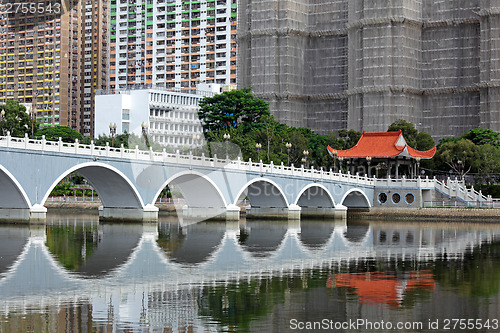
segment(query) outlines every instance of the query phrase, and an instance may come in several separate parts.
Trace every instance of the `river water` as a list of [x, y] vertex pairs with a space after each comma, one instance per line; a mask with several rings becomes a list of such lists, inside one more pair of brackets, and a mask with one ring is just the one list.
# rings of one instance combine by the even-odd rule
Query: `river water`
[[264, 221], [252, 220], [228, 223], [208, 222], [189, 225], [172, 217], [160, 217], [159, 223], [135, 224], [99, 223], [96, 215], [51, 214], [45, 226], [0, 225], [0, 332], [311, 332], [315, 331], [374, 332], [396, 331], [407, 332], [500, 332], [500, 225], [491, 224], [447, 223], [404, 223], [314, 220], [290, 221]]

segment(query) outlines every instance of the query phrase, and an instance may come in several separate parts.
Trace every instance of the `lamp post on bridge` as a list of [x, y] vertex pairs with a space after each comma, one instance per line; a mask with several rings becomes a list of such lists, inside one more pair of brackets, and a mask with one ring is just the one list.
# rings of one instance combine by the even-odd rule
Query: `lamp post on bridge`
[[110, 133], [112, 140], [111, 145], [113, 148], [114, 144], [114, 137], [116, 133], [116, 129], [117, 127], [116, 123], [112, 124], [111, 122], [109, 125]]
[[287, 166], [290, 166], [290, 161], [289, 156], [290, 158], [290, 153], [292, 145], [292, 144], [288, 142], [285, 144], [287, 151]]
[[192, 138], [193, 138], [193, 144], [196, 151], [198, 148], [198, 144], [201, 137], [199, 134], [194, 134]]
[[307, 169], [307, 162], [309, 154], [309, 151], [308, 150], [304, 150], [303, 152], [305, 161], [304, 160], [304, 165]]
[[420, 163], [421, 159], [420, 157], [416, 157], [415, 159], [417, 163], [417, 170], [416, 175], [418, 179], [420, 176]]
[[343, 156], [339, 156], [338, 158], [339, 162], [339, 171], [342, 172], [342, 165], [344, 158]]
[[368, 177], [371, 177], [371, 170], [370, 170], [372, 158], [371, 156], [368, 156], [366, 157], [368, 169], [367, 171]]
[[149, 144], [147, 135], [148, 133], [148, 124], [143, 122], [141, 125], [142, 131], [142, 133], [145, 139], [145, 143], [147, 148], [149, 148]]
[[230, 134], [227, 133], [223, 135], [224, 141], [225, 141], [226, 155], [226, 159], [228, 159], [228, 143], [231, 137]]
[[260, 161], [260, 153], [262, 146], [260, 143], [256, 143], [255, 147], [256, 147], [257, 152], [258, 156], [258, 160]]

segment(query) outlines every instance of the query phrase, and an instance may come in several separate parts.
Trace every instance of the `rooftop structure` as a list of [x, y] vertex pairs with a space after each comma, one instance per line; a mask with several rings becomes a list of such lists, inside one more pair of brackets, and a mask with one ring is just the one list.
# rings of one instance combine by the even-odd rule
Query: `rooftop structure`
[[433, 157], [436, 151], [436, 147], [426, 151], [419, 151], [409, 146], [403, 136], [401, 130], [394, 132], [376, 132], [368, 133], [363, 131], [362, 135], [357, 144], [352, 148], [345, 150], [336, 150], [329, 146], [326, 147], [331, 157], [338, 158], [341, 170], [342, 168], [342, 163], [345, 159], [349, 165], [351, 173], [361, 172], [371, 176], [373, 167], [378, 172], [382, 167], [386, 172], [387, 177], [391, 177], [392, 168], [394, 165], [394, 176], [398, 179], [400, 166], [403, 166], [403, 172], [409, 174], [410, 178], [420, 175], [420, 163], [421, 159], [429, 159]]
[[409, 146], [404, 138], [401, 130], [394, 132], [372, 132], [370, 133], [363, 131], [361, 138], [355, 146], [346, 150], [336, 150], [328, 146], [328, 151], [332, 154], [338, 157], [349, 158], [365, 158], [369, 157], [374, 158], [390, 158], [401, 157], [412, 158], [429, 159], [433, 157], [436, 151], [436, 147], [426, 151], [419, 151]]

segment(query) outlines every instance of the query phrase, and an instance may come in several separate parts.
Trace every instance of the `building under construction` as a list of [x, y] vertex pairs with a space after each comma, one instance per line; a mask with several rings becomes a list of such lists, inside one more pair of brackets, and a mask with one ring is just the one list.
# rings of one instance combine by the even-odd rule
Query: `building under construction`
[[371, 131], [385, 131], [395, 119], [402, 118], [415, 124], [419, 131], [425, 131], [437, 138], [461, 135], [471, 128], [482, 127], [500, 131], [500, 2], [496, 0], [401, 0], [359, 1], [337, 0], [240, 0], [238, 20], [238, 87], [252, 87], [255, 94], [267, 100], [274, 115], [281, 121], [293, 126], [306, 126], [323, 134], [342, 128]]

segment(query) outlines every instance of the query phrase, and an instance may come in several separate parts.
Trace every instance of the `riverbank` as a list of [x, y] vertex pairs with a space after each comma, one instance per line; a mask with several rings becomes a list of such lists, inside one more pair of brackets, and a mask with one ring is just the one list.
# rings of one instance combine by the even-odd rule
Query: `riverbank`
[[500, 209], [474, 208], [431, 208], [409, 209], [381, 209], [373, 208], [368, 211], [348, 211], [348, 216], [358, 219], [383, 220], [398, 221], [412, 221], [416, 219], [428, 221], [457, 221], [466, 220], [472, 222], [477, 222], [500, 223]]
[[[451, 221], [464, 220], [478, 222], [500, 223], [500, 209], [476, 208], [431, 208], [409, 209], [383, 209], [373, 208], [369, 210], [348, 210], [348, 216], [358, 219], [376, 220], [405, 221], [412, 221], [416, 219], [430, 221]], [[99, 202], [46, 202], [45, 206], [50, 210], [72, 210], [70, 211], [84, 210], [89, 213], [98, 213], [98, 207], [102, 204]], [[169, 214], [176, 213], [175, 205], [171, 203], [157, 203], [156, 206], [160, 209], [159, 214]], [[242, 215], [245, 215], [245, 207], [242, 207]]]

